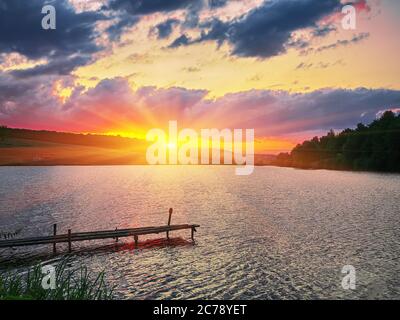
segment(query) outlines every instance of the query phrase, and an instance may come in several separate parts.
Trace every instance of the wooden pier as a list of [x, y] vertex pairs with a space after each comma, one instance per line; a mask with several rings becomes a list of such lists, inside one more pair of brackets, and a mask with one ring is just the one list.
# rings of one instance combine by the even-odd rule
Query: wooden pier
[[35, 237], [17, 239], [7, 240], [0, 240], [0, 248], [49, 244], [53, 244], [53, 252], [56, 253], [56, 243], [68, 243], [68, 251], [72, 252], [72, 242], [89, 240], [110, 239], [115, 239], [116, 242], [120, 238], [129, 237], [133, 237], [135, 242], [135, 246], [138, 247], [138, 237], [144, 235], [166, 233], [167, 238], [169, 239], [169, 232], [174, 231], [187, 229], [191, 229], [191, 239], [194, 240], [194, 233], [199, 226], [196, 224], [192, 224], [170, 225], [171, 219], [172, 209], [170, 209], [169, 214], [168, 225], [160, 226], [154, 226], [138, 228], [119, 229], [99, 231], [81, 232], [74, 233], [69, 229], [67, 234], [61, 234], [57, 235], [57, 225], [54, 223], [53, 231], [53, 235], [49, 236]]

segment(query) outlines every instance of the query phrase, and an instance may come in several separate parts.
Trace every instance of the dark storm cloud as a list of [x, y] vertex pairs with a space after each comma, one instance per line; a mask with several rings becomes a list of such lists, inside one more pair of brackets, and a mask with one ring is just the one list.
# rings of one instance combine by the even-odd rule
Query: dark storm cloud
[[179, 20], [175, 19], [169, 19], [155, 26], [153, 30], [154, 31], [156, 32], [158, 39], [163, 39], [168, 38], [171, 34], [173, 30], [173, 27], [180, 22]]
[[175, 48], [179, 47], [183, 45], [187, 45], [190, 41], [190, 39], [184, 34], [183, 34], [172, 42], [169, 46], [169, 48]]
[[[96, 33], [94, 29], [96, 22], [105, 19], [103, 15], [93, 12], [88, 12], [76, 13], [67, 0], [48, 1], [38, 0], [11, 0], [13, 1], [0, 0], [0, 53], [7, 53], [16, 52], [32, 59], [46, 58], [53, 65], [55, 60], [64, 73], [68, 73], [77, 66], [87, 63], [88, 59], [87, 57], [102, 49], [95, 42]], [[42, 8], [46, 4], [52, 4], [56, 9], [56, 30], [46, 30], [42, 29], [41, 22], [44, 16], [41, 12]], [[60, 59], [65, 59], [66, 65], [63, 66]], [[79, 58], [69, 59], [69, 57], [73, 55]], [[50, 72], [50, 65], [46, 70]]]
[[[139, 20], [141, 16], [156, 13], [167, 13], [179, 10], [186, 10], [186, 17], [182, 24], [183, 28], [194, 28], [198, 26], [199, 20], [199, 12], [205, 8], [214, 9], [222, 7], [226, 5], [228, 1], [226, 0], [110, 0], [109, 4], [103, 7], [106, 10], [119, 14], [120, 26], [116, 27], [111, 27], [108, 31], [112, 38], [118, 38], [126, 28], [134, 24]], [[166, 25], [166, 34], [170, 29], [170, 25]], [[159, 34], [163, 35], [163, 31]]]
[[316, 37], [324, 37], [330, 33], [337, 30], [335, 25], [332, 25], [328, 24], [328, 25], [319, 26], [314, 29], [313, 31], [313, 35]]
[[10, 1], [0, 0], [0, 52], [17, 52], [33, 59], [45, 57], [51, 55], [56, 56], [72, 54], [78, 51], [86, 53], [92, 53], [98, 51], [99, 47], [94, 43], [94, 23], [104, 18], [103, 16], [92, 12], [75, 13], [73, 9], [66, 0], [59, 0], [51, 4], [55, 6], [56, 10], [57, 26], [56, 30], [44, 30], [41, 26], [41, 21], [44, 15], [41, 12], [42, 8], [46, 2], [39, 0], [14, 0]]
[[292, 33], [297, 30], [309, 27], [317, 28], [317, 23], [322, 18], [336, 11], [340, 6], [340, 0], [300, 0], [296, 1], [288, 0], [274, 0], [270, 1], [266, 1], [261, 5], [238, 18], [227, 22], [223, 22], [215, 19], [211, 22], [211, 28], [203, 32], [200, 38], [188, 42], [188, 44], [193, 43], [210, 40], [214, 40], [220, 43], [227, 42], [231, 44], [232, 48], [232, 54], [238, 56], [268, 58], [285, 52], [286, 46], [290, 41]]
[[31, 90], [33, 90], [37, 87], [34, 83], [25, 81], [15, 81], [15, 79], [9, 75], [4, 73], [0, 72], [0, 107], [6, 102], [12, 99], [15, 99], [31, 93]]
[[37, 66], [29, 69], [15, 70], [9, 73], [17, 78], [33, 77], [35, 76], [48, 75], [61, 75], [59, 76], [69, 75], [72, 70], [79, 66], [89, 63], [93, 59], [89, 56], [76, 56], [72, 57], [52, 59], [49, 63]]
[[181, 9], [185, 9], [194, 7], [198, 8], [202, 8], [207, 4], [210, 9], [219, 8], [225, 6], [228, 2], [228, 0], [110, 0], [108, 7], [109, 9], [125, 11], [131, 14], [140, 15], [145, 15], [154, 13], [159, 12], [169, 12]]
[[111, 41], [118, 41], [123, 33], [124, 32], [129, 28], [133, 26], [140, 21], [140, 17], [138, 16], [134, 16], [127, 14], [123, 14], [121, 13], [115, 17], [117, 21], [109, 27], [107, 28], [107, 32]]
[[116, 10], [126, 11], [128, 13], [136, 15], [145, 15], [154, 13], [159, 12], [168, 12], [187, 8], [195, 3], [203, 2], [201, 0], [111, 0], [108, 7], [111, 9]]
[[[6, 53], [16, 52], [23, 55], [32, 60], [47, 58], [48, 65], [42, 65], [29, 70], [14, 73], [20, 77], [37, 75], [41, 73], [46, 74], [67, 74], [77, 67], [91, 62], [93, 54], [103, 49], [95, 40], [99, 35], [95, 29], [97, 22], [109, 19], [114, 22], [106, 31], [111, 41], [117, 41], [125, 30], [138, 22], [142, 16], [158, 12], [169, 12], [181, 9], [187, 10], [187, 18], [183, 23], [185, 27], [195, 27], [198, 23], [198, 12], [206, 6], [207, 0], [110, 0], [108, 4], [103, 7], [101, 12], [88, 11], [77, 13], [68, 0], [0, 0], [0, 53]], [[44, 15], [41, 11], [45, 4], [52, 4], [56, 10], [56, 30], [42, 30], [41, 22]], [[166, 38], [172, 31], [173, 25], [179, 21], [169, 20], [163, 24], [157, 26], [159, 38]], [[219, 7], [224, 5], [224, 1], [210, 1], [210, 7]]]
[[208, 4], [211, 9], [218, 8], [225, 6], [228, 2], [228, 0], [208, 0]]

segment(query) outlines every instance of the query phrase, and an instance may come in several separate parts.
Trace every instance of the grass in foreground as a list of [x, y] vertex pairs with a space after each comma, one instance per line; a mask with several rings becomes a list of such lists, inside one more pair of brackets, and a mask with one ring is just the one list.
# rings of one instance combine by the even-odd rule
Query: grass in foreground
[[56, 289], [43, 289], [42, 284], [43, 277], [46, 275], [42, 273], [42, 266], [37, 264], [25, 273], [12, 273], [0, 274], [0, 300], [108, 300], [113, 298], [113, 288], [109, 288], [105, 281], [105, 273], [101, 272], [94, 276], [90, 273], [86, 267], [82, 266], [76, 269], [71, 270], [67, 270], [68, 260], [65, 259], [55, 267]]

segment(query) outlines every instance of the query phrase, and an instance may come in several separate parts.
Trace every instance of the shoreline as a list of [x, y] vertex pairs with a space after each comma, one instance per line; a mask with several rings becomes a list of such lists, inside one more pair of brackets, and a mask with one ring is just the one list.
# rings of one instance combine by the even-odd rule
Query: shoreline
[[[75, 164], [71, 163], [61, 163], [57, 164], [55, 163], [49, 164], [27, 163], [22, 164], [0, 164], [0, 168], [3, 167], [101, 167], [134, 166], [179, 166], [190, 167], [188, 166], [196, 167], [206, 167], [211, 166], [209, 167], [224, 166], [222, 167], [239, 166], [235, 164], [194, 164], [196, 165], [189, 164], [185, 165], [181, 164], [177, 165], [168, 164], [164, 164], [150, 165], [146, 163], [96, 163], [92, 164], [78, 163]], [[355, 173], [373, 173], [394, 175], [398, 174], [399, 176], [400, 172], [396, 171], [384, 171], [362, 170], [340, 169], [324, 168], [302, 167], [288, 166], [284, 166], [273, 164], [254, 164], [254, 167], [267, 167], [284, 168], [300, 170], [311, 171], [325, 170], [326, 171], [350, 172]]]

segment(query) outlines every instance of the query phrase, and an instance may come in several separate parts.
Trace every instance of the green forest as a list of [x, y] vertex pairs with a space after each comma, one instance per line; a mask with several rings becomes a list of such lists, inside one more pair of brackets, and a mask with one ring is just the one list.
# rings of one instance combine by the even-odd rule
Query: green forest
[[309, 169], [324, 169], [366, 171], [400, 172], [400, 114], [396, 116], [392, 111], [386, 111], [380, 118], [367, 125], [359, 123], [355, 129], [346, 129], [337, 134], [332, 129], [327, 135], [320, 138], [315, 137], [298, 145], [289, 153], [283, 153], [279, 154], [274, 162], [274, 165]]

